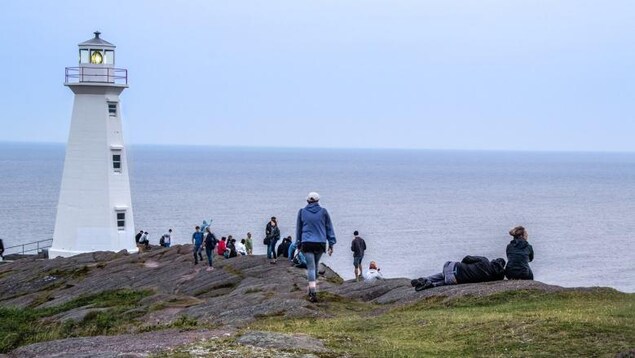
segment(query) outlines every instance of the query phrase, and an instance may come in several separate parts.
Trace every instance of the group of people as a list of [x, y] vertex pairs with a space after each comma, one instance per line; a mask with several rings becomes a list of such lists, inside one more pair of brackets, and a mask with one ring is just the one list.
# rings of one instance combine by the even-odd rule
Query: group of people
[[439, 286], [456, 284], [484, 282], [502, 280], [506, 277], [510, 280], [533, 280], [533, 273], [528, 263], [534, 260], [534, 252], [532, 247], [528, 242], [528, 234], [526, 230], [523, 226], [518, 226], [511, 229], [509, 233], [513, 238], [506, 248], [507, 262], [502, 258], [497, 258], [490, 261], [486, 257], [478, 256], [465, 256], [461, 262], [447, 261], [443, 266], [442, 272], [433, 275], [412, 280], [411, 285], [418, 291]]
[[[308, 285], [307, 290], [308, 301], [317, 302], [317, 270], [321, 257], [325, 254], [332, 255], [337, 241], [329, 212], [319, 204], [320, 197], [318, 193], [310, 192], [306, 199], [307, 204], [298, 211], [296, 225], [296, 241], [288, 236], [277, 246], [281, 236], [276, 217], [272, 217], [266, 226], [263, 244], [267, 246], [267, 257], [273, 265], [279, 257], [287, 257], [295, 267], [306, 268]], [[512, 279], [533, 280], [533, 274], [529, 265], [534, 256], [533, 247], [527, 242], [528, 236], [524, 227], [518, 226], [508, 232], [513, 238], [507, 247], [507, 262], [502, 258], [491, 260], [481, 256], [466, 256], [460, 262], [448, 261], [443, 266], [442, 272], [433, 275], [412, 280], [411, 285], [418, 291], [444, 285], [502, 280], [506, 277]], [[214, 253], [227, 258], [252, 254], [253, 248], [251, 233], [247, 233], [247, 238], [237, 242], [231, 235], [217, 239], [210, 227], [211, 222], [203, 221], [203, 226], [195, 226], [195, 231], [192, 235], [194, 265], [203, 260], [202, 251], [206, 253], [209, 272], [214, 269], [212, 265]], [[367, 270], [364, 274], [362, 263], [366, 249], [366, 242], [359, 235], [359, 231], [354, 231], [351, 247], [355, 277], [357, 281], [375, 281], [383, 278], [376, 261], [371, 261]], [[147, 232], [140, 231], [136, 238], [137, 244], [148, 245]], [[161, 246], [169, 247], [171, 242], [171, 229], [162, 237]]]
[[210, 226], [205, 220], [204, 222], [204, 229], [200, 226], [195, 226], [195, 231], [192, 235], [194, 264], [197, 265], [199, 261], [203, 261], [202, 250], [206, 252], [208, 266], [207, 271], [213, 271], [213, 259], [214, 253], [227, 259], [243, 255], [253, 255], [253, 242], [251, 237], [251, 233], [247, 232], [247, 238], [243, 239], [239, 242], [230, 235], [223, 237], [218, 241]]
[[[142, 246], [147, 250], [150, 246], [149, 233], [141, 229], [135, 236], [135, 241], [137, 246]], [[167, 233], [163, 234], [159, 240], [159, 245], [162, 247], [170, 247], [171, 243], [172, 229], [170, 228]]]

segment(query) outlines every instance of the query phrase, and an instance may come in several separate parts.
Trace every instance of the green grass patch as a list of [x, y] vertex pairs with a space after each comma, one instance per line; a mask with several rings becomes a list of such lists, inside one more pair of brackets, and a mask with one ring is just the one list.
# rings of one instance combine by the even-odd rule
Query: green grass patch
[[[5, 353], [21, 345], [56, 339], [72, 337], [119, 333], [125, 331], [135, 319], [143, 315], [142, 311], [136, 310], [139, 300], [151, 294], [151, 291], [116, 290], [101, 292], [97, 294], [81, 296], [73, 300], [57, 306], [48, 308], [0, 308], [0, 353]], [[73, 309], [86, 306], [93, 308], [106, 308], [101, 311], [88, 313], [81, 322], [66, 321], [61, 323], [47, 318]]]
[[440, 297], [422, 301], [375, 315], [373, 309], [382, 308], [375, 305], [349, 301], [340, 298], [322, 294], [317, 306], [335, 317], [322, 319], [284, 319], [277, 317], [268, 317], [250, 326], [254, 329], [291, 333], [302, 332], [323, 340], [334, 352], [356, 356], [388, 356], [395, 357], [440, 356], [611, 356], [635, 347], [635, 295], [622, 293], [609, 289], [599, 289], [586, 291], [570, 291], [559, 293], [547, 293], [536, 291], [518, 291], [501, 293], [486, 297], [468, 297], [446, 301]]

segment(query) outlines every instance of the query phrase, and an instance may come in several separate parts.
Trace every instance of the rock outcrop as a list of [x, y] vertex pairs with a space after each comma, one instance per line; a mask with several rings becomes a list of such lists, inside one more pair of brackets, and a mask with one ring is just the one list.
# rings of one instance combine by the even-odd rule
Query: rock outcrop
[[[121, 289], [146, 290], [152, 293], [140, 301], [138, 321], [141, 327], [168, 325], [185, 316], [221, 329], [217, 331], [204, 331], [199, 335], [182, 333], [156, 333], [139, 336], [125, 335], [134, 341], [145, 342], [134, 349], [124, 351], [110, 348], [120, 346], [121, 336], [76, 338], [61, 341], [40, 343], [20, 348], [13, 353], [17, 356], [40, 356], [54, 353], [57, 348], [65, 353], [69, 346], [84, 346], [83, 340], [93, 340], [93, 344], [103, 345], [103, 356], [120, 353], [159, 351], [169, 346], [191, 342], [196, 337], [217, 337], [221, 334], [231, 334], [260, 317], [274, 316], [289, 317], [329, 317], [328, 310], [306, 300], [306, 271], [292, 267], [284, 258], [273, 265], [263, 256], [241, 256], [230, 259], [214, 256], [214, 271], [207, 271], [204, 262], [194, 266], [190, 244], [168, 248], [158, 248], [138, 254], [103, 252], [88, 253], [72, 257], [47, 260], [28, 258], [0, 265], [0, 306], [43, 308], [64, 304], [80, 296]], [[380, 311], [402, 304], [433, 296], [448, 300], [468, 295], [481, 296], [509, 290], [532, 289], [552, 292], [566, 289], [533, 281], [504, 281], [439, 287], [415, 293], [407, 278], [389, 279], [371, 283], [344, 281], [328, 267], [322, 266], [318, 289], [345, 299], [375, 303]], [[296, 340], [309, 351], [322, 352], [323, 346], [307, 337], [281, 337], [261, 332], [244, 333], [237, 341], [241, 344], [270, 348], [266, 343]], [[60, 314], [51, 318], [61, 321], [72, 320], [77, 321], [99, 308], [81, 307]], [[177, 338], [170, 340], [161, 338], [163, 334]], [[80, 350], [70, 355], [81, 356], [85, 353]]]

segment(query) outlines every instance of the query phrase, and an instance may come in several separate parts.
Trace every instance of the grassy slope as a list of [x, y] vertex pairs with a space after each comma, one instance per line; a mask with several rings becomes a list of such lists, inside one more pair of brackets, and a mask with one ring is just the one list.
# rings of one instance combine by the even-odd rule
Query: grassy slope
[[[377, 315], [371, 313], [368, 306], [360, 309], [359, 304], [341, 301], [321, 304], [336, 316], [332, 318], [317, 320], [300, 319], [288, 320], [273, 317], [261, 321], [250, 328], [283, 332], [303, 332], [325, 340], [328, 346], [339, 353], [348, 353], [354, 356], [463, 356], [470, 355], [503, 356], [613, 356], [618, 352], [635, 348], [635, 295], [622, 293], [609, 289], [599, 289], [591, 291], [558, 293], [520, 291], [503, 293], [483, 298], [464, 298], [443, 304], [439, 298], [422, 301], [410, 306], [399, 308]], [[357, 312], [351, 311], [351, 305], [357, 306]]]
[[[287, 319], [280, 317], [261, 318], [248, 329], [295, 333], [305, 333], [321, 339], [334, 351], [333, 356], [340, 356], [345, 353], [354, 356], [463, 356], [470, 355], [503, 356], [610, 356], [635, 347], [635, 294], [623, 294], [610, 288], [559, 293], [547, 293], [535, 291], [517, 291], [498, 294], [482, 298], [462, 298], [445, 303], [438, 297], [386, 311], [387, 307], [351, 301], [323, 293], [317, 309], [328, 311], [333, 317], [326, 319]], [[0, 352], [6, 352], [20, 345], [66, 337], [124, 333], [139, 330], [135, 319], [144, 314], [138, 310], [138, 300], [152, 293], [122, 290], [81, 297], [61, 306], [45, 309], [14, 309], [0, 308]], [[108, 307], [107, 311], [87, 315], [83, 322], [62, 324], [42, 319], [86, 304], [95, 307]], [[215, 351], [237, 348], [233, 338], [213, 342]], [[196, 321], [173, 325], [187, 329], [198, 325]]]

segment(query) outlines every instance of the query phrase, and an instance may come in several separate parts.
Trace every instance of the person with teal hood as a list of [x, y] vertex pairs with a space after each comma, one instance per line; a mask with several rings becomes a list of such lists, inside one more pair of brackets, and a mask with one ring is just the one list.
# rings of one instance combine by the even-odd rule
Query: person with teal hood
[[317, 303], [316, 284], [317, 269], [322, 254], [327, 251], [326, 247], [328, 242], [328, 251], [329, 257], [333, 252], [333, 247], [336, 243], [336, 238], [330, 216], [327, 210], [319, 205], [320, 195], [315, 192], [311, 192], [307, 197], [307, 205], [298, 212], [296, 228], [296, 246], [301, 250], [305, 257], [307, 262], [308, 294], [309, 301]]

